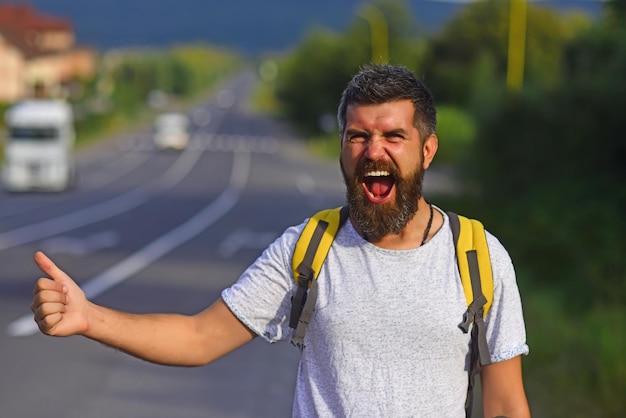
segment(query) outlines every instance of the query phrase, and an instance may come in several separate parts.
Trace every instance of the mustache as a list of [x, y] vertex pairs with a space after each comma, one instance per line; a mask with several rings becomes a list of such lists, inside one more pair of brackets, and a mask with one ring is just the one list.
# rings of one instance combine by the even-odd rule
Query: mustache
[[365, 173], [372, 171], [386, 171], [395, 178], [399, 178], [399, 169], [392, 161], [378, 160], [361, 160], [355, 168], [355, 173], [359, 179], [360, 178], [364, 177]]

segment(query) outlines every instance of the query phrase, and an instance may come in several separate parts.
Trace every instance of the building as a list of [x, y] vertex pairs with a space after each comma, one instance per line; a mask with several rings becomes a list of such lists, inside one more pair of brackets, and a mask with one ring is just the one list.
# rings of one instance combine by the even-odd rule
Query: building
[[22, 4], [0, 4], [0, 103], [11, 103], [28, 97], [66, 97], [72, 80], [90, 78], [95, 72], [96, 55], [94, 49], [76, 47], [73, 26], [67, 19], [47, 16], [38, 12], [28, 5]]

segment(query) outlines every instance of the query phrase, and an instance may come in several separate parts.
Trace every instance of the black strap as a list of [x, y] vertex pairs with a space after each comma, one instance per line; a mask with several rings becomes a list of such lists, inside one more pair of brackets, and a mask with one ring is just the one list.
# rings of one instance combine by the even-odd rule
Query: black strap
[[491, 363], [490, 356], [486, 339], [486, 330], [484, 322], [484, 305], [488, 302], [482, 291], [482, 285], [478, 263], [478, 259], [476, 250], [467, 251], [467, 256], [474, 299], [468, 308], [473, 316], [473, 321], [477, 330], [477, 343], [480, 365], [487, 365]]
[[453, 236], [455, 251], [456, 251], [458, 241], [460, 232], [460, 222], [457, 214], [453, 212], [447, 212], [449, 218], [449, 222], [450, 226]]
[[304, 338], [309, 324], [312, 318], [315, 308], [315, 304], [317, 299], [318, 289], [318, 285], [317, 280], [314, 280], [311, 287], [300, 315], [298, 323], [292, 338], [292, 344], [300, 349], [304, 349]]
[[474, 326], [471, 331], [470, 354], [470, 361], [468, 373], [468, 387], [465, 405], [466, 413], [466, 417], [470, 418], [472, 414], [475, 382], [475, 378], [480, 372], [482, 366], [491, 363], [486, 337], [486, 329], [483, 318], [484, 306], [487, 300], [482, 291], [476, 250], [471, 250], [466, 252], [470, 274], [470, 278], [472, 286], [472, 291], [474, 298], [464, 315], [464, 320], [459, 326], [464, 332], [468, 332], [469, 323], [473, 322]]

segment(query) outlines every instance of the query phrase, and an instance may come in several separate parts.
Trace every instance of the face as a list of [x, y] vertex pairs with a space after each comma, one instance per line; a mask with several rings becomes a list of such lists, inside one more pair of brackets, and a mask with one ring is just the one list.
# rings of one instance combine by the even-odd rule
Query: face
[[345, 130], [342, 138], [341, 167], [347, 189], [347, 197], [352, 219], [356, 222], [362, 233], [369, 240], [375, 242], [386, 236], [399, 234], [417, 212], [418, 202], [422, 194], [422, 182], [425, 168], [429, 165], [436, 150], [436, 138], [433, 134], [427, 141], [422, 141], [417, 128], [413, 125], [414, 107], [410, 99], [375, 105], [352, 105], [347, 108]]

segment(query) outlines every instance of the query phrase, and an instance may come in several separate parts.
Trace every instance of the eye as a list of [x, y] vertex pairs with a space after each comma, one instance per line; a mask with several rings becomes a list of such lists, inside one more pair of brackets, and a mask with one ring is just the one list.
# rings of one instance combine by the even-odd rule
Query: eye
[[385, 137], [388, 142], [393, 143], [402, 142], [405, 138], [402, 134], [398, 133], [391, 133], [385, 136]]
[[349, 143], [362, 143], [366, 141], [366, 135], [363, 133], [353, 133], [347, 135], [346, 138]]

